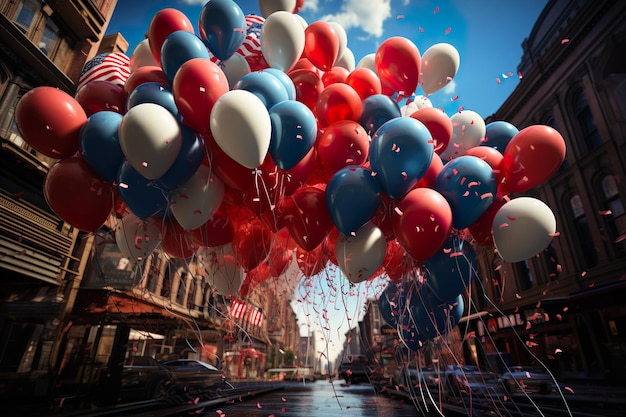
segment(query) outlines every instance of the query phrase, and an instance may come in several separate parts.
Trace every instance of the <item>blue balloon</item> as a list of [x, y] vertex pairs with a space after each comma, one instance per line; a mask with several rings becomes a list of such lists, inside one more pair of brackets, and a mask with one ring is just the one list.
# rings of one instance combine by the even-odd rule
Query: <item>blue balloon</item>
[[179, 113], [172, 93], [170, 88], [158, 82], [149, 82], [138, 85], [129, 95], [127, 102], [127, 110], [139, 104], [146, 103], [152, 103], [160, 105], [171, 112], [178, 120], [179, 116]]
[[168, 199], [164, 191], [155, 187], [152, 180], [147, 179], [132, 167], [128, 161], [125, 161], [120, 167], [117, 178], [117, 188], [123, 200], [133, 214], [140, 218], [147, 218], [153, 216], [163, 216], [168, 206]]
[[464, 301], [463, 296], [459, 295], [453, 299], [443, 302], [439, 301], [430, 291], [428, 287], [422, 285], [419, 289], [415, 289], [407, 294], [406, 305], [407, 312], [401, 318], [399, 325], [399, 333], [403, 341], [408, 348], [415, 351], [419, 350], [425, 342], [446, 333], [454, 327], [459, 321], [463, 314], [464, 308]]
[[288, 100], [288, 94], [283, 84], [278, 78], [266, 71], [256, 71], [244, 75], [235, 85], [233, 89], [244, 90], [248, 91], [256, 95], [263, 103], [268, 110], [280, 102]]
[[247, 25], [245, 20], [245, 16], [241, 8], [233, 0], [210, 0], [202, 8], [199, 18], [199, 25], [202, 38], [206, 40], [206, 43], [210, 51], [220, 60], [225, 60], [231, 57], [242, 44], [245, 39], [247, 31]]
[[273, 106], [269, 111], [271, 126], [271, 135], [269, 149], [268, 151], [274, 162], [280, 169], [288, 170], [294, 167], [310, 150], [314, 145], [317, 135], [317, 122], [314, 115], [310, 109], [302, 103], [297, 101], [285, 100]]
[[169, 169], [160, 178], [155, 181], [157, 187], [167, 191], [173, 191], [192, 177], [202, 163], [205, 153], [205, 143], [203, 138], [192, 129], [184, 125], [181, 125], [182, 141], [180, 150], [175, 160]]
[[434, 151], [432, 137], [425, 125], [415, 119], [408, 117], [397, 117], [383, 124], [377, 131], [373, 137], [370, 146], [369, 155], [371, 168], [385, 193], [393, 199], [399, 199], [411, 190], [428, 169], [432, 160]]
[[481, 142], [481, 146], [489, 146], [494, 148], [503, 153], [507, 145], [513, 136], [520, 132], [515, 126], [508, 122], [504, 121], [495, 121], [486, 125], [486, 130], [485, 141]]
[[125, 156], [121, 148], [118, 133], [118, 128], [123, 117], [122, 115], [116, 112], [106, 111], [99, 111], [90, 116], [80, 129], [79, 136], [79, 149], [85, 161], [99, 177], [112, 183], [116, 181], [119, 168], [124, 161]]
[[266, 72], [276, 77], [284, 86], [288, 96], [288, 100], [296, 100], [296, 91], [295, 86], [292, 79], [283, 71], [279, 69], [269, 67], [271, 68], [266, 68], [261, 71]]
[[476, 274], [477, 263], [474, 250], [468, 242], [456, 236], [452, 236], [444, 246], [432, 258], [422, 263], [426, 270], [427, 283], [435, 296], [441, 301], [449, 300], [453, 299], [465, 291], [465, 290], [471, 283]]
[[467, 155], [456, 158], [446, 163], [435, 181], [435, 188], [448, 202], [452, 210], [452, 219], [453, 227], [457, 229], [463, 229], [474, 223], [485, 211], [493, 201], [497, 190], [497, 183], [491, 167], [483, 160], [477, 157]]
[[379, 297], [378, 301], [379, 309], [384, 320], [389, 326], [396, 328], [398, 324], [399, 318], [404, 308], [406, 299], [406, 293], [402, 289], [401, 285], [395, 282], [391, 281]]
[[167, 36], [162, 45], [161, 50], [161, 63], [162, 69], [169, 83], [172, 84], [175, 75], [179, 68], [186, 62], [195, 58], [202, 58], [210, 60], [210, 55], [205, 45], [200, 38], [193, 33], [184, 30], [180, 30], [174, 32]]
[[382, 199], [380, 186], [370, 170], [362, 166], [350, 165], [336, 172], [327, 183], [326, 192], [326, 205], [335, 226], [342, 235], [349, 236], [355, 232], [374, 216], [380, 206]]
[[362, 102], [362, 111], [360, 119], [361, 126], [372, 136], [378, 129], [381, 126], [388, 121], [397, 117], [401, 117], [401, 110], [397, 103], [388, 96], [383, 94], [375, 94], [365, 98]]

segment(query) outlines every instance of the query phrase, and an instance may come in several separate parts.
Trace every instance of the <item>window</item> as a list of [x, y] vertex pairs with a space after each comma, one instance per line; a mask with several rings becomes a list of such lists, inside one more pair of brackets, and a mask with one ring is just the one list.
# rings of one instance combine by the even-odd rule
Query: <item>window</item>
[[38, 45], [42, 52], [48, 56], [48, 57], [52, 57], [55, 51], [55, 47], [59, 38], [59, 28], [51, 19], [47, 19], [45, 27], [40, 39]]
[[35, 19], [39, 12], [41, 5], [39, 1], [31, 0], [22, 0], [18, 6], [14, 21], [17, 26], [25, 33], [29, 32], [30, 29], [35, 21]]
[[534, 280], [529, 267], [528, 260], [523, 261], [514, 263], [516, 276], [518, 282], [518, 286], [521, 292], [532, 288]]
[[579, 195], [574, 195], [570, 200], [570, 207], [572, 212], [573, 220], [577, 236], [577, 238], [572, 241], [576, 241], [581, 245], [580, 249], [582, 249], [584, 262], [585, 262], [585, 267], [594, 267], [597, 263], [597, 255], [586, 216], [583, 207], [582, 201]]
[[615, 176], [611, 175], [605, 175], [601, 181], [601, 187], [604, 206], [607, 210], [606, 215], [602, 216], [608, 230], [610, 241], [612, 243], [617, 256], [621, 257], [625, 255], [624, 247], [619, 236], [626, 234], [626, 221], [625, 210], [619, 192]]
[[602, 145], [602, 141], [593, 118], [593, 115], [587, 101], [582, 88], [579, 88], [573, 96], [573, 107], [574, 113], [578, 127], [589, 150], [594, 149]]

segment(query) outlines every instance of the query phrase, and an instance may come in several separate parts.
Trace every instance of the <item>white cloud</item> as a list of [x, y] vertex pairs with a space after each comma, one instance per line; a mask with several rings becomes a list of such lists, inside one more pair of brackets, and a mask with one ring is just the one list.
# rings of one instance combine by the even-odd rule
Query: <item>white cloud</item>
[[450, 95], [451, 95], [455, 93], [457, 85], [455, 81], [453, 80], [452, 80], [441, 90], [443, 94]]
[[317, 12], [318, 10], [318, 0], [305, 0], [303, 8], [303, 10], [309, 10], [313, 12]]
[[320, 20], [337, 22], [347, 31], [351, 28], [360, 28], [365, 32], [370, 33], [376, 37], [381, 37], [383, 34], [383, 23], [387, 18], [391, 17], [391, 0], [345, 0], [338, 13], [325, 15]]

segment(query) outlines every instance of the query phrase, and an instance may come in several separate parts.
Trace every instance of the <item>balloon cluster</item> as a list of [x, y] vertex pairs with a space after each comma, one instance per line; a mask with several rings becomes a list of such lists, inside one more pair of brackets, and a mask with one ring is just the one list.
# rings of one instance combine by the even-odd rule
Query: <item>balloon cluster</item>
[[[467, 281], [451, 286], [444, 282], [451, 274], [443, 259], [455, 262], [448, 241], [467, 229], [479, 245], [495, 246], [504, 260], [515, 262], [534, 255], [546, 247], [555, 232], [554, 216], [545, 204], [533, 198], [509, 198], [545, 181], [559, 168], [566, 154], [562, 136], [549, 126], [533, 125], [520, 131], [503, 120], [486, 125], [481, 116], [468, 109], [449, 116], [432, 106], [428, 98], [454, 79], [460, 63], [458, 51], [450, 44], [435, 44], [421, 55], [415, 43], [404, 37], [388, 38], [356, 65], [344, 30], [338, 23], [319, 21], [308, 24], [297, 13], [303, 2], [299, 0], [290, 11], [274, 7], [276, 2], [260, 1], [264, 17], [245, 14], [233, 0], [209, 0], [198, 17], [198, 36], [189, 18], [176, 9], [163, 9], [154, 15], [145, 38], [130, 56], [130, 75], [122, 86], [99, 80], [86, 83], [73, 97], [52, 87], [38, 87], [24, 95], [17, 107], [16, 122], [25, 140], [38, 151], [58, 160], [46, 177], [43, 191], [51, 208], [68, 223], [84, 231], [97, 231], [112, 213], [120, 220], [115, 233], [119, 248], [134, 260], [146, 258], [159, 244], [171, 256], [190, 259], [201, 248], [230, 248], [224, 251], [212, 250], [213, 267], [243, 270], [254, 283], [282, 274], [295, 252], [299, 267], [307, 277], [319, 273], [329, 261], [340, 267], [352, 284], [385, 274], [395, 281], [427, 263], [439, 265], [425, 279], [438, 282], [414, 293], [408, 289], [400, 305], [423, 297], [438, 306], [455, 304]], [[242, 279], [224, 291], [237, 293]], [[455, 289], [440, 295], [446, 286]]]

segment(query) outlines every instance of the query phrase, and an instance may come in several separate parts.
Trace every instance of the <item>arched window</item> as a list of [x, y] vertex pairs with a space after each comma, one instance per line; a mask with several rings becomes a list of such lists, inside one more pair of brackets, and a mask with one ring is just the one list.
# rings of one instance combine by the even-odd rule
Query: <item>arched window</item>
[[585, 267], [594, 267], [597, 263], [597, 255], [586, 216], [583, 207], [582, 200], [579, 195], [574, 195], [570, 200], [570, 205], [577, 238], [572, 240], [578, 242], [583, 253], [583, 258], [585, 263]]
[[601, 187], [604, 206], [607, 210], [603, 218], [607, 226], [608, 231], [610, 235], [611, 242], [614, 242], [617, 257], [625, 256], [623, 244], [620, 236], [626, 234], [626, 219], [624, 206], [620, 195], [615, 176], [611, 175], [605, 175], [601, 181]]
[[592, 113], [585, 96], [583, 89], [580, 88], [574, 93], [572, 102], [574, 115], [577, 123], [577, 126], [589, 150], [592, 150], [602, 145], [602, 141], [595, 123]]

